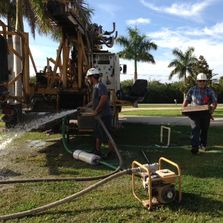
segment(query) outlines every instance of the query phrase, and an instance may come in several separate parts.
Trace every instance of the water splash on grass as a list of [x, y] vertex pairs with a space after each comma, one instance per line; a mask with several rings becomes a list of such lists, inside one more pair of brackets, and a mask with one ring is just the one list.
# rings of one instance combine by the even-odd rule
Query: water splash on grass
[[60, 119], [68, 115], [70, 115], [76, 112], [76, 109], [72, 110], [64, 111], [57, 113], [52, 114], [46, 113], [41, 113], [37, 114], [37, 112], [33, 118], [32, 116], [32, 119], [23, 123], [18, 124], [15, 128], [8, 130], [10, 131], [5, 132], [0, 135], [0, 151], [6, 149], [15, 139], [20, 137], [25, 133], [32, 130], [37, 129], [50, 123]]

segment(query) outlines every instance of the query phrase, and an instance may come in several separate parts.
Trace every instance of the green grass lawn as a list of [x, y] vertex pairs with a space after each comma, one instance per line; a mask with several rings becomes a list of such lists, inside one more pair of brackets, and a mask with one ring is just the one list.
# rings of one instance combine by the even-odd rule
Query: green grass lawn
[[[173, 116], [171, 117], [178, 116], [182, 116], [181, 111], [181, 105], [161, 104], [158, 105], [154, 104], [139, 104], [139, 107], [134, 109], [132, 107], [128, 106], [123, 107], [121, 114], [122, 115], [141, 116]], [[223, 106], [221, 105], [219, 105], [215, 111], [214, 113], [214, 117], [223, 117]], [[130, 109], [129, 110], [125, 111], [126, 109]], [[154, 107], [154, 111], [153, 109]]]
[[[146, 153], [151, 163], [158, 161], [159, 157], [163, 156], [172, 160], [180, 165], [183, 176], [183, 199], [181, 204], [175, 202], [165, 205], [158, 206], [152, 211], [146, 210], [133, 196], [131, 190], [131, 176], [127, 175], [109, 182], [101, 187], [73, 201], [49, 210], [45, 213], [36, 216], [24, 218], [19, 220], [12, 220], [9, 222], [30, 222], [34, 223], [41, 222], [93, 222], [107, 223], [129, 222], [133, 223], [138, 222], [143, 223], [152, 222], [165, 222], [169, 223], [176, 222], [182, 223], [201, 222], [223, 222], [223, 177], [222, 173], [223, 155], [222, 127], [211, 127], [209, 133], [209, 151], [195, 156], [190, 153], [190, 128], [181, 126], [172, 126], [171, 137], [171, 146], [168, 148], [155, 147], [159, 142], [160, 126], [155, 126], [139, 124], [125, 124], [122, 128], [118, 129], [113, 135], [124, 161], [124, 167], [128, 168], [134, 159], [144, 164], [146, 162], [144, 157], [142, 151]], [[112, 171], [104, 166], [91, 166], [83, 162], [74, 160], [71, 155], [66, 152], [59, 138], [60, 134], [47, 135], [46, 133], [34, 132], [30, 132], [15, 140], [8, 149], [9, 154], [1, 157], [2, 164], [6, 164], [3, 171], [17, 178], [54, 177], [73, 177], [92, 176], [101, 175]], [[0, 185], [1, 193], [0, 206], [1, 208], [0, 215], [26, 210], [40, 206], [72, 194], [94, 183], [95, 182], [58, 182], [56, 183], [41, 183], [6, 185]], [[85, 149], [92, 148], [93, 138], [89, 135], [79, 135], [71, 140], [72, 148], [76, 148]], [[40, 139], [48, 144], [40, 148], [31, 147], [28, 140], [34, 141]]]

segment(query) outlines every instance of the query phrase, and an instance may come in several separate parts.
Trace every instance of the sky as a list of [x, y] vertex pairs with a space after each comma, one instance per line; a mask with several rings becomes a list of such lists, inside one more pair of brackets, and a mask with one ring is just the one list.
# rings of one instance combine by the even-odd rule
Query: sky
[[[92, 22], [103, 26], [103, 30], [112, 31], [112, 22], [115, 22], [118, 35], [128, 37], [127, 32], [127, 27], [138, 28], [140, 34], [146, 35], [150, 40], [157, 44], [158, 48], [156, 51], [152, 50], [150, 52], [154, 57], [156, 64], [152, 64], [143, 62], [138, 62], [138, 78], [145, 79], [149, 81], [157, 80], [164, 83], [178, 81], [177, 77], [172, 78], [172, 80], [168, 79], [170, 73], [173, 68], [168, 68], [168, 64], [174, 59], [172, 52], [175, 48], [185, 51], [189, 47], [194, 47], [196, 58], [203, 54], [214, 74], [217, 74], [217, 78], [223, 75], [223, 17], [222, 12], [223, 4], [223, 0], [131, 0], [85, 0], [94, 11], [92, 18]], [[58, 43], [54, 42], [48, 38], [36, 35], [35, 41], [30, 35], [30, 47], [38, 69], [42, 69], [46, 61], [46, 57], [55, 57]], [[120, 59], [120, 63], [127, 64], [127, 74], [121, 74], [121, 80], [133, 79], [134, 67], [134, 62], [126, 60]], [[113, 52], [117, 52], [123, 49], [119, 45], [115, 44], [109, 51]]]

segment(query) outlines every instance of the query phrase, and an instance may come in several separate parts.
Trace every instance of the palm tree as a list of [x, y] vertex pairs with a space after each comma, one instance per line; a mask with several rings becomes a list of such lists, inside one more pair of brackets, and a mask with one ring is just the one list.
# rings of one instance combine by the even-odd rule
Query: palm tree
[[16, 6], [15, 1], [5, 0], [6, 1], [1, 1], [0, 4], [0, 17], [3, 17], [7, 19], [7, 23], [9, 27], [10, 28], [15, 26], [15, 16]]
[[[53, 39], [58, 35], [53, 34], [58, 34], [58, 30], [55, 30], [55, 27], [52, 27], [50, 20], [44, 10], [45, 6], [45, 1], [39, 0], [5, 0], [0, 2], [0, 17], [6, 18], [9, 27], [16, 28], [16, 10], [19, 14], [17, 19], [18, 23], [18, 27], [17, 27], [19, 31], [23, 31], [23, 18], [26, 18], [32, 34], [34, 38], [36, 29], [40, 34], [44, 33], [45, 34], [52, 34]], [[69, 4], [73, 7], [77, 16], [82, 24], [90, 23], [90, 18], [93, 10], [88, 8], [88, 6], [84, 0], [69, 0]], [[17, 11], [16, 7], [21, 9]]]
[[[38, 20], [37, 19], [38, 17], [35, 10], [34, 9], [34, 5], [39, 4], [42, 2], [40, 1], [20, 0], [5, 0], [0, 2], [0, 16], [8, 19], [7, 20], [7, 21], [9, 28], [13, 28], [15, 29], [17, 27], [19, 31], [24, 31], [23, 28], [23, 18], [24, 16], [27, 20], [31, 29], [33, 36], [35, 36], [35, 31]], [[16, 24], [16, 15], [17, 16], [17, 26]]]
[[136, 81], [138, 77], [137, 70], [137, 62], [141, 61], [146, 62], [150, 62], [154, 64], [155, 64], [155, 61], [153, 57], [150, 53], [151, 48], [152, 49], [156, 50], [157, 49], [157, 45], [149, 40], [148, 40], [146, 35], [140, 35], [139, 31], [136, 27], [135, 29], [129, 27], [127, 28], [128, 32], [128, 37], [121, 36], [117, 38], [116, 42], [125, 48], [117, 54], [122, 58], [130, 60], [134, 60], [134, 82]]
[[170, 67], [174, 67], [169, 76], [169, 80], [171, 80], [173, 76], [178, 74], [178, 78], [180, 79], [184, 79], [184, 83], [186, 80], [187, 74], [190, 74], [188, 75], [193, 76], [193, 65], [197, 62], [197, 58], [193, 55], [194, 51], [194, 49], [193, 47], [189, 47], [185, 52], [182, 52], [182, 51], [178, 49], [174, 49], [173, 52], [173, 54], [176, 58], [167, 66]]

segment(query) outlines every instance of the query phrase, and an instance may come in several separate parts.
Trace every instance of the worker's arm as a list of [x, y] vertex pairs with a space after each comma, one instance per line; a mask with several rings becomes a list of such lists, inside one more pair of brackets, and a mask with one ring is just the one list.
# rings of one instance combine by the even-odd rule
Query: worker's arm
[[99, 114], [99, 113], [103, 110], [104, 106], [108, 100], [108, 96], [106, 95], [102, 95], [100, 98], [98, 105], [95, 110], [95, 115]]
[[217, 98], [213, 90], [211, 96], [211, 97], [210, 112], [213, 113], [217, 106]]
[[83, 107], [79, 107], [76, 109], [80, 112], [84, 112], [91, 111], [92, 113], [93, 102], [91, 101]]
[[210, 106], [210, 111], [212, 114], [215, 110], [217, 106], [217, 102], [213, 102], [215, 103], [211, 103]]
[[186, 98], [183, 102], [182, 107], [187, 107], [188, 105], [188, 100]]
[[85, 107], [89, 108], [93, 106], [93, 102], [91, 100], [88, 104], [87, 103]]

